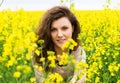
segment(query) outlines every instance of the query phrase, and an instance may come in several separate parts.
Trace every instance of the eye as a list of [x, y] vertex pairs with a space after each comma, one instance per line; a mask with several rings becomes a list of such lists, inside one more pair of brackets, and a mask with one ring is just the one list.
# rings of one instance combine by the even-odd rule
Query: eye
[[52, 27], [51, 30], [51, 32], [53, 32], [57, 30], [56, 28]]
[[63, 25], [62, 30], [66, 30], [70, 27], [65, 26], [64, 27]]

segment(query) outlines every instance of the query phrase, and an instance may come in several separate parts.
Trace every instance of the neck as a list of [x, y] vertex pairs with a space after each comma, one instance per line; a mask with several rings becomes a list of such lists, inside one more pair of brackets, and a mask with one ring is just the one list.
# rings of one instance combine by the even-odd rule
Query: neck
[[55, 47], [56, 56], [57, 55], [61, 55], [63, 51], [62, 50], [61, 48], [57, 47]]
[[64, 51], [60, 48], [59, 47], [55, 47], [56, 56], [57, 55], [62, 55], [63, 52], [65, 52], [66, 54], [67, 50], [64, 50]]

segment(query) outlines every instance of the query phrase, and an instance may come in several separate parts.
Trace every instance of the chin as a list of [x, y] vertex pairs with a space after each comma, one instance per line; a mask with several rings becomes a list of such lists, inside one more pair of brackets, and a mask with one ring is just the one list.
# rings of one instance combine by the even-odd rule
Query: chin
[[56, 46], [60, 48], [65, 44], [60, 44], [58, 45]]

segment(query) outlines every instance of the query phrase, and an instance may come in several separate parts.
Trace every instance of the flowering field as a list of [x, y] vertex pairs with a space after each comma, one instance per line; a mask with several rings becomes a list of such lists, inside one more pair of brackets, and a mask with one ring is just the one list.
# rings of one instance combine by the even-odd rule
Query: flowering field
[[[85, 51], [86, 51], [87, 59], [87, 67], [86, 71], [87, 77], [86, 79], [87, 83], [120, 83], [120, 11], [107, 10], [99, 11], [82, 11], [74, 10], [73, 12], [77, 17], [80, 23], [80, 25], [82, 29], [81, 33], [78, 38], [81, 40], [81, 44]], [[31, 83], [35, 81], [36, 80], [34, 74], [33, 67], [31, 61], [32, 55], [31, 57], [31, 52], [36, 46], [35, 42], [37, 38], [35, 34], [35, 30], [39, 22], [40, 18], [44, 12], [45, 11], [33, 12], [27, 12], [23, 10], [14, 11], [8, 10], [6, 11], [1, 11], [0, 14], [1, 19], [0, 22], [0, 82], [5, 83]]]

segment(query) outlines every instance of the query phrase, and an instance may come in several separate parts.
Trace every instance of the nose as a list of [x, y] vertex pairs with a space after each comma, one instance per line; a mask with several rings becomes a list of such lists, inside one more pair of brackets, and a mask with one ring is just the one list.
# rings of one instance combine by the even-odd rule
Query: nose
[[58, 37], [62, 37], [63, 35], [62, 31], [58, 31]]

